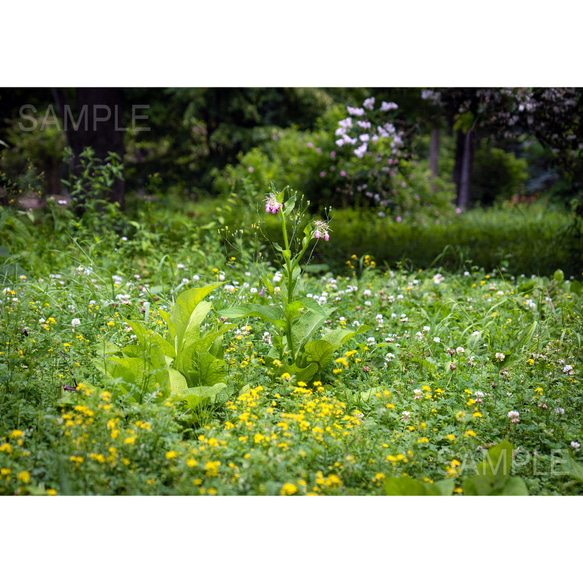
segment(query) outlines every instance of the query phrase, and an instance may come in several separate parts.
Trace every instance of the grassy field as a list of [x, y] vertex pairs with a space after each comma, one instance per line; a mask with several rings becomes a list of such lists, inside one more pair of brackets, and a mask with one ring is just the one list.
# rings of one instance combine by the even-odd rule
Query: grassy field
[[[281, 271], [269, 242], [262, 242], [261, 231], [278, 240], [273, 216], [258, 229], [248, 204], [236, 199], [214, 206], [144, 208], [129, 223], [114, 213], [79, 222], [63, 206], [51, 205], [45, 214], [4, 211], [1, 218], [0, 365], [0, 494], [84, 495], [283, 495], [482, 494], [576, 495], [583, 493], [581, 393], [580, 385], [582, 284], [572, 254], [555, 236], [568, 228], [568, 216], [538, 208], [472, 212], [455, 224], [426, 227], [395, 225], [388, 229], [379, 221], [348, 212], [335, 214], [329, 242], [320, 241], [294, 292], [306, 311], [327, 314], [313, 333], [314, 340], [341, 338], [312, 377], [273, 358], [278, 326], [255, 315], [225, 316], [252, 304], [268, 309], [279, 302]], [[176, 370], [188, 370], [187, 384], [176, 384]]]

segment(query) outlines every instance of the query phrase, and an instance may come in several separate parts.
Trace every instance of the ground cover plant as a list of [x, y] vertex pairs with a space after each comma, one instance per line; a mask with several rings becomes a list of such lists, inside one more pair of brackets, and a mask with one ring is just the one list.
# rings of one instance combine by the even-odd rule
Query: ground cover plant
[[[517, 272], [511, 258], [494, 269], [465, 261], [445, 271], [438, 262], [424, 269], [407, 262], [382, 266], [371, 239], [368, 252], [348, 255], [334, 265], [316, 262], [321, 251], [346, 244], [340, 224], [300, 212], [301, 195], [273, 188], [266, 196], [242, 192], [212, 214], [190, 217], [182, 209], [154, 211], [146, 205], [133, 220], [122, 220], [114, 205], [105, 205], [98, 231], [64, 205], [53, 203], [43, 212], [2, 210], [0, 313], [0, 493], [50, 495], [94, 494], [277, 495], [575, 495], [583, 493], [581, 394], [580, 386], [582, 286], [579, 274]], [[284, 243], [269, 236], [275, 223]], [[234, 219], [252, 213], [246, 225]]]

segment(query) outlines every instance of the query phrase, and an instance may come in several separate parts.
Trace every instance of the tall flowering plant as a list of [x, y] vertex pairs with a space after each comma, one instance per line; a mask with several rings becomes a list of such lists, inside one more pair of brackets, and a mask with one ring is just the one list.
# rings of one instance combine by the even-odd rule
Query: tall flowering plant
[[281, 225], [284, 247], [273, 241], [274, 247], [281, 257], [281, 288], [276, 288], [266, 275], [261, 278], [270, 299], [270, 305], [244, 304], [220, 311], [221, 316], [228, 318], [259, 317], [273, 324], [276, 331], [272, 339], [273, 346], [268, 355], [267, 362], [275, 366], [281, 374], [294, 375], [297, 381], [307, 381], [320, 374], [323, 368], [332, 360], [335, 350], [345, 342], [357, 334], [367, 330], [368, 326], [361, 326], [358, 330], [340, 329], [329, 331], [321, 339], [311, 339], [336, 309], [320, 305], [315, 299], [298, 294], [298, 286], [302, 272], [302, 260], [313, 244], [319, 241], [329, 242], [331, 232], [328, 222], [321, 220], [312, 220], [304, 228], [300, 246], [295, 253], [290, 244], [290, 223], [294, 234], [299, 225], [300, 218], [303, 214], [302, 199], [297, 192], [286, 197], [287, 187], [279, 193], [273, 186], [265, 199], [265, 212], [279, 216]]

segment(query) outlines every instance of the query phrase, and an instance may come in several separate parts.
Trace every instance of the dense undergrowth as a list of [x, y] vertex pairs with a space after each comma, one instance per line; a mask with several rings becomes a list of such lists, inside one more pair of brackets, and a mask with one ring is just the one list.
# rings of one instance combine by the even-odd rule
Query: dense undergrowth
[[[317, 375], [305, 380], [284, 370], [271, 355], [278, 327], [259, 317], [226, 318], [219, 312], [251, 304], [269, 307], [281, 292], [282, 268], [269, 241], [278, 241], [277, 216], [258, 222], [262, 201], [245, 195], [189, 208], [145, 203], [129, 221], [114, 211], [77, 220], [65, 207], [52, 204], [44, 212], [2, 211], [0, 335], [0, 493], [5, 494], [371, 494], [417, 492], [427, 484], [439, 484], [457, 495], [476, 493], [473, 481], [487, 451], [507, 442], [512, 446], [504, 477], [515, 476], [530, 495], [583, 494], [580, 444], [583, 434], [579, 372], [581, 357], [581, 272], [576, 272], [577, 258], [560, 237], [569, 227], [570, 217], [541, 206], [465, 213], [453, 223], [428, 227], [389, 224], [353, 211], [334, 212], [329, 242], [320, 239], [294, 291], [311, 311], [328, 310], [313, 338], [318, 339], [336, 329], [354, 332]], [[198, 378], [214, 379], [193, 390], [176, 390], [165, 371], [176, 366], [178, 356], [159, 339], [176, 339], [178, 323], [169, 316], [191, 291], [221, 284], [191, 304], [186, 313], [194, 343], [221, 329], [205, 349], [211, 356], [198, 360]], [[503, 490], [501, 482], [477, 493]], [[107, 368], [114, 358], [125, 370]], [[197, 305], [207, 306], [193, 318]], [[406, 476], [417, 481], [394, 482]]]

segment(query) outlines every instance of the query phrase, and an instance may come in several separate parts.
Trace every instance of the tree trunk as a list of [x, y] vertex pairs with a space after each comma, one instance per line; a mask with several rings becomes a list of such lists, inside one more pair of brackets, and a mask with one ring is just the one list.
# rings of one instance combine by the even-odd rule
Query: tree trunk
[[464, 209], [468, 208], [471, 197], [471, 182], [470, 180], [473, 162], [473, 132], [471, 128], [465, 133], [461, 131], [457, 131], [456, 156], [454, 171], [454, 181], [457, 187], [457, 197], [456, 202], [457, 206]]
[[[79, 159], [80, 155], [86, 147], [90, 147], [94, 150], [96, 158], [103, 161], [110, 151], [118, 154], [123, 161], [125, 150], [123, 138], [124, 131], [121, 119], [122, 101], [122, 94], [121, 89], [109, 88], [77, 88], [76, 93], [76, 99], [74, 105], [71, 99], [67, 100], [62, 89], [53, 91], [66, 131], [66, 139], [74, 154], [73, 172], [78, 174], [80, 170]], [[121, 210], [125, 210], [125, 200], [124, 181], [115, 178], [108, 201], [119, 203]]]
[[438, 173], [439, 157], [440, 133], [440, 129], [436, 127], [432, 129], [430, 147], [430, 169], [433, 177], [437, 177]]

